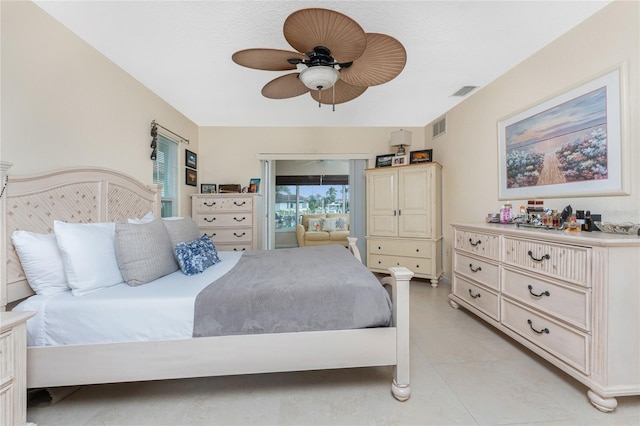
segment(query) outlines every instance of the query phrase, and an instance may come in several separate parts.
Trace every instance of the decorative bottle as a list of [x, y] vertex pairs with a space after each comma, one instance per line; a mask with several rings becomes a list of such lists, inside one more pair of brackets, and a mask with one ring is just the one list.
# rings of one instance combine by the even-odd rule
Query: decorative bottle
[[501, 222], [504, 223], [510, 223], [512, 220], [511, 212], [512, 206], [510, 203], [511, 202], [507, 202], [502, 206], [501, 211]]

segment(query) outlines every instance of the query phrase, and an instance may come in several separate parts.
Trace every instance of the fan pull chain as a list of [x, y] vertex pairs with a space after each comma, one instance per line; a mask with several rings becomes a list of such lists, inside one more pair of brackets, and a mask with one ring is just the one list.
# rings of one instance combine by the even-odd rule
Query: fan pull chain
[[333, 100], [332, 98], [333, 102], [332, 107], [332, 111], [335, 112], [335, 85], [333, 85], [332, 88]]
[[322, 93], [320, 88], [318, 88], [318, 107], [321, 108], [321, 95], [322, 97], [321, 93]]

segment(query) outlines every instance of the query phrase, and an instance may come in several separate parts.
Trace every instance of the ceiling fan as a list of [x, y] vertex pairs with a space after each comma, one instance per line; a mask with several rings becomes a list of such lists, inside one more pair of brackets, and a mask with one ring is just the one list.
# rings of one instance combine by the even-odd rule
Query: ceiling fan
[[312, 98], [320, 104], [333, 104], [335, 111], [335, 104], [343, 103], [356, 98], [366, 91], [368, 87], [386, 83], [400, 74], [406, 63], [406, 52], [402, 44], [391, 36], [375, 33], [365, 33], [359, 24], [344, 14], [332, 10], [317, 8], [310, 8], [297, 11], [288, 16], [284, 23], [283, 30], [285, 39], [296, 51], [262, 48], [245, 49], [232, 54], [232, 60], [239, 65], [255, 69], [276, 71], [299, 70], [273, 79], [262, 88], [262, 96], [273, 99], [283, 99], [295, 97], [309, 92]]

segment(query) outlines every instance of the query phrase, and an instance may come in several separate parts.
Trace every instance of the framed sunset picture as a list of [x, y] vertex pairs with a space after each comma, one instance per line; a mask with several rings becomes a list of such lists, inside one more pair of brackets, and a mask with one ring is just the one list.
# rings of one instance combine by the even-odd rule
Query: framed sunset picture
[[618, 67], [611, 71], [498, 122], [499, 154], [499, 199], [552, 198], [571, 196], [589, 196], [626, 194], [623, 176], [623, 128], [624, 108], [621, 94], [622, 68]]

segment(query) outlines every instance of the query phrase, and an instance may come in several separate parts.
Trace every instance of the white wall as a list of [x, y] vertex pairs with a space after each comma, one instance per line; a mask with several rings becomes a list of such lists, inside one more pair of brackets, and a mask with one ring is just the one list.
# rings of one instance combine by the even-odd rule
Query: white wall
[[[1, 131], [0, 159], [14, 164], [9, 173], [15, 175], [31, 174], [62, 167], [91, 165], [119, 170], [147, 183], [152, 183], [152, 167], [149, 130], [150, 123], [153, 119], [191, 141], [189, 149], [198, 153], [198, 127], [144, 86], [60, 24], [31, 2], [2, 2], [0, 3], [1, 17], [1, 86], [2, 122]], [[181, 214], [190, 214], [190, 194], [197, 188], [184, 186], [184, 174], [182, 166], [179, 174], [182, 193]], [[184, 146], [180, 146], [179, 165], [184, 165]]]
[[[604, 220], [640, 222], [640, 127], [640, 80], [640, 30], [640, 2], [616, 1], [496, 80], [447, 113], [447, 134], [426, 143], [433, 148], [443, 166], [443, 209], [445, 244], [445, 273], [450, 276], [451, 270], [451, 248], [452, 236], [451, 223], [483, 221], [487, 213], [497, 211], [503, 202], [498, 200], [498, 145], [497, 124], [498, 120], [564, 91], [626, 60], [629, 67], [629, 82], [626, 93], [629, 116], [628, 129], [628, 149], [625, 155], [629, 163], [631, 196], [621, 196], [545, 199], [545, 206], [560, 210], [569, 203], [575, 209], [583, 209], [602, 214]], [[515, 207], [526, 204], [526, 200], [510, 200]], [[430, 140], [430, 126], [425, 133]]]
[[[200, 127], [200, 149], [203, 166], [199, 177], [203, 183], [248, 183], [250, 178], [261, 176], [260, 161], [256, 159], [257, 154], [266, 153], [271, 154], [284, 153], [289, 154], [346, 153], [370, 153], [374, 158], [376, 154], [385, 154], [395, 152], [389, 145], [391, 132], [399, 129], [385, 127], [371, 128], [319, 127], [315, 128], [287, 127], [255, 127], [251, 128], [235, 127]], [[424, 149], [424, 128], [405, 128], [412, 132], [412, 150]], [[437, 162], [437, 153], [433, 153]]]

